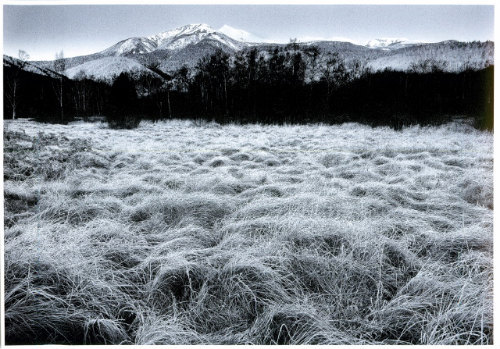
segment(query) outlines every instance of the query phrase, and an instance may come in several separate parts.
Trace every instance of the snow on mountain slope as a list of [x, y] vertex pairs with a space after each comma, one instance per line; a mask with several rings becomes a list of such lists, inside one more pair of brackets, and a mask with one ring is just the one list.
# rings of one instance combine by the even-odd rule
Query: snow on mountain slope
[[102, 54], [108, 55], [119, 56], [130, 54], [138, 54], [147, 53], [152, 51], [156, 49], [156, 43], [146, 38], [142, 38], [134, 37], [121, 41], [118, 43], [103, 51], [102, 50]]
[[[193, 70], [201, 58], [215, 53], [217, 49], [221, 49], [227, 53], [229, 53], [226, 47], [222, 47], [222, 45], [219, 41], [209, 40], [203, 40], [201, 43], [193, 44], [187, 46], [181, 50], [169, 51], [168, 57], [164, 59], [161, 59], [160, 69], [165, 72], [170, 72], [172, 73], [184, 66]], [[147, 55], [152, 55], [156, 56], [160, 53], [168, 51], [156, 51]]]
[[244, 42], [241, 42], [221, 32], [214, 29], [206, 24], [192, 24], [180, 27], [175, 29], [163, 32], [147, 37], [135, 37], [124, 40], [99, 53], [105, 56], [128, 56], [149, 53], [158, 50], [167, 50], [174, 51], [183, 49], [190, 45], [194, 45], [206, 40], [211, 40], [227, 47], [232, 50], [240, 50], [250, 45]]
[[171, 41], [173, 39], [177, 37], [187, 36], [199, 33], [210, 33], [216, 31], [207, 24], [190, 24], [170, 30], [153, 35], [147, 38], [159, 45], [167, 41]]
[[135, 76], [138, 76], [144, 74], [156, 74], [151, 71], [136, 61], [125, 57], [105, 57], [92, 61], [86, 62], [66, 70], [66, 76], [73, 79], [81, 72], [85, 73], [88, 76], [92, 76], [98, 80], [111, 81], [116, 76], [123, 72], [128, 72]]
[[408, 46], [409, 45], [416, 44], [404, 38], [384, 38], [382, 39], [374, 39], [369, 41], [366, 45], [366, 47], [374, 49], [378, 49], [389, 50], [397, 49]]
[[206, 39], [217, 41], [229, 47], [234, 50], [240, 50], [248, 45], [245, 43], [235, 40], [221, 32], [217, 31], [208, 25], [206, 24], [191, 24], [151, 36], [148, 39], [157, 44], [157, 49], [170, 50], [178, 50], [192, 44], [196, 44]]
[[255, 43], [264, 42], [265, 40], [259, 37], [244, 30], [235, 28], [228, 25], [223, 25], [222, 27], [218, 29], [218, 32], [222, 33], [231, 38], [238, 41], [250, 43]]
[[39, 66], [31, 62], [22, 62], [18, 59], [7, 55], [3, 55], [3, 60], [4, 66], [17, 67], [21, 67], [25, 71], [54, 78], [59, 78], [60, 74], [48, 68]]
[[469, 68], [476, 69], [481, 69], [494, 64], [494, 46], [493, 42], [470, 42], [445, 41], [437, 43], [411, 45], [397, 50], [385, 51], [385, 54], [379, 57], [374, 57], [367, 61], [367, 66], [373, 70], [383, 70], [387, 68], [404, 71], [411, 69], [414, 64], [419, 65], [426, 61], [434, 62], [441, 66], [445, 71], [456, 72]]

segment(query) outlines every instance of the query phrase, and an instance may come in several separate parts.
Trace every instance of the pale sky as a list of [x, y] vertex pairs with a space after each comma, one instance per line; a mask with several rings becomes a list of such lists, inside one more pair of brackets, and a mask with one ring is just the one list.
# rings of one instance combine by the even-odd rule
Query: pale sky
[[195, 23], [205, 23], [217, 29], [225, 24], [251, 33], [268, 41], [288, 42], [291, 37], [301, 40], [326, 39], [348, 40], [362, 44], [377, 38], [404, 38], [411, 41], [434, 42], [449, 40], [471, 41], [476, 40], [494, 40], [494, 7], [490, 5], [485, 6], [465, 5], [298, 5], [107, 5], [25, 6], [5, 5], [3, 23], [4, 53], [16, 57], [19, 49], [27, 51], [33, 60], [54, 59], [55, 53], [63, 50], [66, 57], [88, 54], [100, 51], [126, 38], [137, 36], [148, 36], [184, 25]]

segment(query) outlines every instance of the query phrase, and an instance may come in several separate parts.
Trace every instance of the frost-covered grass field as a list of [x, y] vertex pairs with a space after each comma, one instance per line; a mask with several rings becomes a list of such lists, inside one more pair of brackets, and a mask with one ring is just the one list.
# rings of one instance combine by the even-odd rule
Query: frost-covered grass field
[[138, 130], [110, 130], [98, 124], [45, 125], [27, 121], [6, 122], [4, 126], [5, 264], [5, 314], [7, 343], [259, 344], [492, 344], [493, 135], [461, 125], [452, 124], [435, 128], [411, 127], [401, 131], [350, 124], [335, 126], [198, 125], [188, 122], [142, 123]]

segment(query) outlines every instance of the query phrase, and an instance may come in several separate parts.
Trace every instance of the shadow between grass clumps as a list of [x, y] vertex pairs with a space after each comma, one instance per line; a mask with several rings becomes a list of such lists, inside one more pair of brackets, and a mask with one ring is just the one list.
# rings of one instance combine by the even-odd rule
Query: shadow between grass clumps
[[5, 340], [7, 345], [60, 344], [119, 344], [129, 341], [129, 336], [123, 323], [112, 314], [114, 308], [118, 315], [118, 302], [112, 299], [113, 295], [105, 295], [112, 290], [101, 289], [93, 283], [47, 262], [7, 262], [5, 269], [5, 305], [6, 309], [5, 318]]
[[220, 220], [227, 214], [231, 212], [232, 204], [212, 195], [206, 195], [195, 193], [180, 193], [172, 192], [172, 194], [154, 198], [133, 208], [130, 213], [129, 218], [132, 222], [139, 223], [146, 221], [155, 217], [158, 218], [170, 226], [174, 226], [183, 222], [187, 224], [194, 224], [206, 228], [212, 228], [216, 222]]
[[34, 214], [36, 206], [39, 200], [38, 196], [34, 193], [28, 192], [17, 192], [14, 190], [10, 190], [6, 188], [4, 191], [4, 223], [5, 227], [9, 228], [16, 224], [18, 220], [28, 216]]
[[207, 270], [196, 263], [170, 258], [163, 261], [153, 280], [146, 286], [148, 290], [148, 300], [159, 313], [170, 314], [180, 307], [184, 308], [186, 304], [190, 302], [194, 294], [198, 292], [203, 283]]

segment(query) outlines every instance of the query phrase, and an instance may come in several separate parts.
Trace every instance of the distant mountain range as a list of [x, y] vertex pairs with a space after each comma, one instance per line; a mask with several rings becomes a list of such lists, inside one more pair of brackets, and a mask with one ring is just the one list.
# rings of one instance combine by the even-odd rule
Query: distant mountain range
[[[192, 70], [201, 58], [220, 49], [229, 54], [254, 48], [264, 57], [276, 46], [286, 47], [286, 44], [275, 44], [266, 42], [250, 33], [226, 25], [216, 30], [205, 24], [191, 24], [147, 37], [134, 37], [123, 40], [100, 52], [88, 55], [69, 58], [65, 58], [66, 68], [65, 73], [70, 79], [84, 74], [101, 80], [110, 81], [122, 72], [128, 72], [134, 75], [157, 74], [149, 68], [152, 61], [159, 62], [158, 68], [166, 73], [175, 71], [184, 66]], [[367, 68], [378, 70], [389, 68], [399, 70], [407, 70], [412, 65], [429, 59], [441, 62], [447, 71], [458, 71], [466, 67], [481, 68], [494, 64], [494, 45], [492, 41], [466, 43], [455, 41], [446, 41], [438, 43], [413, 43], [403, 39], [376, 39], [370, 41], [365, 45], [357, 45], [349, 42], [327, 41], [299, 42], [298, 47], [303, 49], [315, 45], [320, 51], [319, 63], [313, 68], [308, 65], [310, 78], [314, 78], [329, 54], [336, 52], [348, 63], [357, 60], [364, 62]], [[52, 74], [53, 61], [32, 61], [26, 67], [41, 74]], [[4, 55], [4, 65], [16, 65], [16, 59]]]

